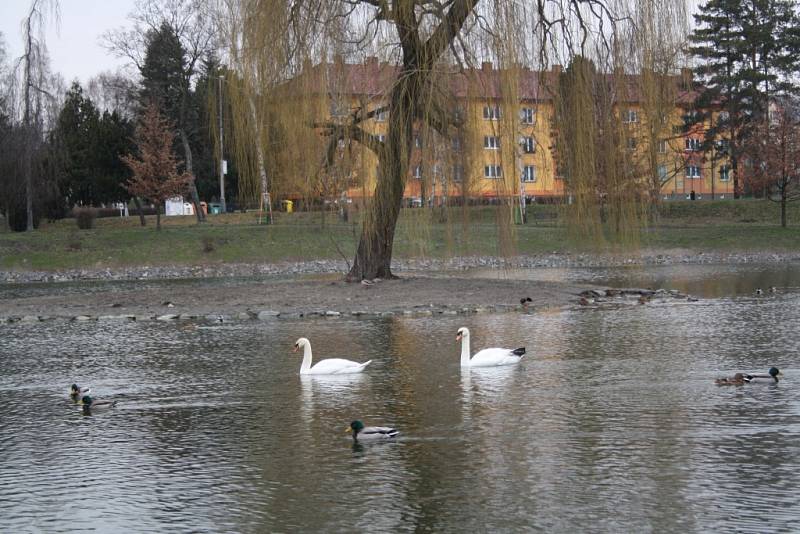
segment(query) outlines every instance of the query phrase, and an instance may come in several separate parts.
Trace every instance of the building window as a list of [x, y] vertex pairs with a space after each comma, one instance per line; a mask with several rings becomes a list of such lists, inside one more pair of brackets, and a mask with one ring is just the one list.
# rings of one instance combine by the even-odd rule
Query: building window
[[717, 120], [718, 124], [721, 123], [726, 123], [730, 120], [730, 116], [729, 112], [725, 111], [721, 111], [718, 115]]
[[626, 141], [626, 148], [629, 150], [635, 150], [637, 145], [637, 139], [633, 137], [629, 137]]
[[484, 168], [484, 176], [487, 178], [498, 178], [502, 177], [502, 165], [486, 165]]
[[493, 136], [484, 136], [484, 148], [489, 149], [500, 149], [500, 142], [499, 137]]
[[724, 165], [719, 167], [719, 180], [722, 181], [726, 182], [730, 180], [730, 166], [726, 165]]
[[687, 137], [685, 140], [685, 147], [686, 151], [699, 151], [702, 143], [700, 139], [696, 138]]
[[723, 154], [727, 154], [729, 150], [729, 146], [730, 144], [728, 139], [721, 139], [716, 142], [716, 148], [718, 153]]
[[375, 137], [379, 142], [385, 142], [385, 135], [383, 134], [376, 134]]
[[659, 165], [657, 168], [657, 175], [659, 179], [661, 182], [665, 182], [667, 179], [667, 169], [665, 165]]
[[376, 121], [381, 122], [385, 122], [387, 119], [388, 115], [388, 111], [385, 109], [382, 110], [377, 112], [374, 117]]
[[421, 136], [417, 135], [415, 135], [414, 140], [414, 144], [416, 148], [422, 148], [423, 146], [423, 142]]
[[520, 138], [520, 144], [524, 153], [530, 154], [535, 152], [535, 142], [533, 137], [524, 136]]
[[623, 114], [623, 123], [638, 123], [638, 112], [634, 110], [628, 109]]
[[493, 106], [484, 106], [483, 111], [483, 118], [487, 120], [499, 120], [501, 117], [501, 109], [499, 105], [495, 105]]
[[462, 148], [462, 141], [461, 137], [456, 136], [458, 137], [453, 137], [451, 141], [453, 151], [460, 152]]
[[416, 165], [413, 169], [413, 178], [417, 179], [421, 179], [423, 175], [422, 174], [422, 166], [420, 165]]
[[531, 165], [527, 165], [523, 167], [522, 171], [521, 182], [527, 182], [531, 183], [536, 181], [535, 166]]
[[667, 141], [665, 140], [660, 140], [657, 146], [657, 150], [659, 154], [665, 154], [667, 151]]
[[700, 173], [700, 167], [695, 165], [690, 165], [686, 166], [686, 178], [694, 179], [696, 178], [700, 178], [701, 174]]
[[520, 119], [522, 124], [530, 125], [534, 124], [535, 112], [533, 108], [523, 107], [520, 112]]
[[453, 168], [452, 181], [459, 183], [463, 181], [464, 173], [464, 167], [461, 165], [454, 165]]

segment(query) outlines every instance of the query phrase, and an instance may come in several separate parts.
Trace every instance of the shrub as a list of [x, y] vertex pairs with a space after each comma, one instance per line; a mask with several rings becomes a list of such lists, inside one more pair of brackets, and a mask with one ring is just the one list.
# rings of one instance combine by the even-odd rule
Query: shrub
[[74, 210], [76, 222], [79, 229], [89, 229], [93, 228], [94, 221], [97, 215], [95, 210], [91, 208], [82, 208]]

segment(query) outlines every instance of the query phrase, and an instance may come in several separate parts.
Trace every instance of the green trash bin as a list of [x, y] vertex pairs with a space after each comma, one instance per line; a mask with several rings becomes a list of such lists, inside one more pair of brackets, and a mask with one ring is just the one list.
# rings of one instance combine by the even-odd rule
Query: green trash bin
[[218, 214], [222, 213], [221, 205], [219, 204], [210, 204], [210, 213], [213, 214]]

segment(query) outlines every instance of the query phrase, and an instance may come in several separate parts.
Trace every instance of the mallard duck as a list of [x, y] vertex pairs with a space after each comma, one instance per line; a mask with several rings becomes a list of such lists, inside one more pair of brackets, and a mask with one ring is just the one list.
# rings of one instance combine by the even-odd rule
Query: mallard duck
[[90, 392], [90, 388], [86, 387], [79, 387], [78, 385], [73, 383], [70, 387], [70, 397], [74, 402], [78, 402], [82, 397]]
[[325, 375], [336, 374], [340, 374], [361, 373], [371, 360], [361, 363], [344, 359], [338, 358], [325, 359], [318, 362], [312, 367], [311, 365], [312, 357], [312, 352], [310, 342], [307, 338], [299, 338], [294, 345], [294, 353], [303, 346], [304, 354], [300, 371], [301, 375], [310, 374], [321, 374]]
[[527, 350], [523, 347], [515, 349], [495, 348], [488, 348], [480, 351], [470, 358], [470, 333], [467, 327], [462, 327], [457, 330], [456, 341], [461, 341], [462, 346], [460, 363], [462, 367], [488, 367], [515, 364], [519, 362]]
[[116, 400], [112, 401], [108, 400], [100, 400], [96, 401], [90, 396], [86, 395], [81, 398], [81, 403], [84, 414], [95, 412], [102, 411], [112, 408], [118, 404]]
[[737, 373], [732, 377], [727, 377], [719, 378], [715, 380], [715, 384], [720, 385], [742, 385], [746, 383], [744, 379], [745, 375], [741, 373]]
[[763, 294], [763, 290], [761, 288], [757, 288], [755, 291], [756, 296], [757, 295], [761, 295]]
[[718, 385], [740, 385], [757, 382], [775, 383], [779, 382], [779, 378], [783, 376], [779, 369], [775, 367], [771, 367], [766, 374], [736, 373], [733, 377], [716, 379], [715, 382]]
[[397, 429], [391, 427], [365, 426], [363, 422], [359, 420], [353, 420], [345, 431], [349, 433], [352, 432], [354, 441], [364, 440], [385, 439], [395, 438], [399, 433]]

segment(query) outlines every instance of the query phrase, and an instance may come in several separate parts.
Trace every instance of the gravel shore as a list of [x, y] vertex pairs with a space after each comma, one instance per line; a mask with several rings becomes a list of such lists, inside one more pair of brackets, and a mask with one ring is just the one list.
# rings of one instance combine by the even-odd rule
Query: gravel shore
[[[394, 272], [402, 277], [398, 280], [348, 284], [341, 279], [347, 268], [346, 262], [325, 260], [276, 264], [229, 264], [194, 266], [133, 267], [116, 269], [82, 269], [56, 272], [0, 271], [0, 279], [6, 289], [25, 284], [51, 283], [42, 290], [20, 296], [12, 290], [0, 294], [0, 322], [32, 322], [55, 319], [80, 320], [232, 320], [290, 318], [317, 316], [415, 316], [554, 309], [581, 305], [581, 295], [590, 290], [603, 291], [600, 287], [563, 282], [459, 277], [458, 271], [475, 268], [498, 268], [607, 267], [628, 265], [712, 264], [800, 262], [800, 253], [699, 253], [688, 251], [642, 252], [636, 255], [555, 254], [512, 258], [472, 257], [443, 260], [414, 259], [394, 261]], [[107, 281], [133, 281], [123, 286], [112, 284], [86, 292], [60, 291], [59, 282], [103, 282]], [[210, 280], [203, 284], [157, 283], [149, 281], [220, 278], [220, 283]], [[520, 299], [529, 299], [523, 308]]]

